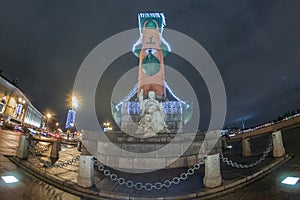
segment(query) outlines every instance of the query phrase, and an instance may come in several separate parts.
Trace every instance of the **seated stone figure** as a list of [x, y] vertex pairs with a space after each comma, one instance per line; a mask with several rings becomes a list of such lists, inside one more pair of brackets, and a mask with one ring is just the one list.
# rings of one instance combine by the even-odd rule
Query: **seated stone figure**
[[157, 133], [169, 132], [169, 131], [164, 120], [165, 115], [164, 115], [162, 103], [159, 103], [155, 98], [155, 92], [153, 91], [149, 91], [148, 96], [148, 98], [144, 100], [143, 97], [143, 91], [142, 89], [139, 96], [140, 106], [140, 115], [142, 116], [140, 121], [139, 122], [138, 133], [141, 134], [145, 134], [142, 136], [147, 137], [149, 137], [157, 135]]

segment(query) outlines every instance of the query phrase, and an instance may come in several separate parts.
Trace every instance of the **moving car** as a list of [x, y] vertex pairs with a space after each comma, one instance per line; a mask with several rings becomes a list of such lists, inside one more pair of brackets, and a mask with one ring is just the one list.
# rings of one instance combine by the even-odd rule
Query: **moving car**
[[23, 127], [20, 125], [15, 125], [14, 130], [17, 131], [23, 132]]
[[50, 137], [57, 138], [59, 138], [61, 136], [57, 133], [48, 132]]
[[43, 130], [41, 132], [41, 136], [48, 137], [50, 136], [48, 132]]
[[12, 126], [13, 130], [23, 132], [23, 129], [22, 122], [18, 120], [11, 118], [9, 120], [8, 118], [8, 123]]
[[39, 135], [39, 132], [31, 128], [26, 128], [28, 129], [30, 134], [33, 135]]

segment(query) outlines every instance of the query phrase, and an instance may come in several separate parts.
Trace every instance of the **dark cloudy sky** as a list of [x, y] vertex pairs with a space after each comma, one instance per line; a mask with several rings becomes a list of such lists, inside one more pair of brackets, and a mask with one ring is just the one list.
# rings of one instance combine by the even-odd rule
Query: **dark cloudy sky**
[[[164, 12], [167, 20], [167, 28], [174, 29], [192, 37], [202, 45], [212, 57], [219, 69], [223, 78], [227, 94], [227, 111], [226, 124], [240, 124], [244, 120], [246, 126], [250, 126], [274, 119], [287, 111], [300, 108], [300, 1], [272, 0], [238, 0], [234, 1], [204, 0], [143, 1], [137, 0], [133, 1], [67, 0], [46, 1], [41, 0], [31, 1], [0, 0], [0, 68], [4, 70], [3, 74], [10, 79], [18, 78], [18, 84], [25, 92], [34, 105], [43, 112], [47, 109], [53, 110], [61, 121], [65, 118], [67, 110], [65, 102], [66, 96], [72, 89], [76, 73], [82, 62], [89, 52], [102, 41], [111, 36], [122, 31], [137, 27], [137, 13], [143, 11], [159, 11]], [[127, 66], [136, 66], [138, 61], [133, 55], [127, 55]], [[173, 56], [165, 60], [168, 65], [172, 66], [177, 58]]]

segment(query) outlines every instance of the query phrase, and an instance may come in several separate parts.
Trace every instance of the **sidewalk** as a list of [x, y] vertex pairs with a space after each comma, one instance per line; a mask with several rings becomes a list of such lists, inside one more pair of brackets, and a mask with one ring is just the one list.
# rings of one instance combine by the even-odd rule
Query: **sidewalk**
[[15, 152], [9, 151], [8, 155], [3, 156], [0, 152], [0, 177], [6, 176], [13, 176], [18, 179], [18, 182], [12, 183], [6, 183], [0, 178], [0, 200], [39, 200], [43, 199], [43, 200], [56, 198], [57, 199], [76, 200], [80, 200], [80, 198], [70, 194], [58, 189], [54, 186], [49, 185], [34, 176], [22, 167], [18, 167], [15, 163], [11, 162], [8, 158], [14, 158], [11, 156], [15, 156]]
[[1, 199], [5, 200], [14, 199], [23, 199], [23, 197], [26, 193], [26, 184], [31, 181], [33, 177], [29, 175], [27, 176], [22, 176], [16, 165], [14, 164], [8, 159], [1, 154], [0, 155], [0, 173], [1, 177], [4, 176], [15, 176], [21, 182], [6, 184], [1, 178], [0, 183], [0, 195]]
[[[151, 199], [155, 198], [164, 199], [177, 199], [202, 198], [211, 198], [234, 190], [244, 186], [269, 173], [270, 170], [280, 165], [290, 159], [288, 155], [282, 158], [274, 159], [269, 155], [261, 164], [247, 169], [235, 169], [221, 162], [222, 177], [223, 181], [221, 186], [213, 189], [204, 188], [202, 181], [204, 174], [204, 165], [192, 175], [188, 176], [187, 180], [181, 182], [177, 185], [173, 185], [169, 188], [163, 188], [160, 190], [153, 189], [152, 191], [138, 190], [128, 187], [124, 185], [120, 185], [116, 182], [111, 180], [105, 176], [95, 168], [95, 185], [93, 188], [85, 189], [77, 185], [78, 166], [78, 162], [74, 163], [70, 165], [57, 168], [46, 168], [36, 159], [31, 154], [27, 160], [23, 160], [13, 157], [9, 157], [9, 159], [39, 179], [68, 193], [72, 194], [72, 199], [76, 199], [74, 195], [87, 199]], [[174, 177], [179, 175], [188, 169], [174, 169], [160, 170], [153, 172], [142, 174], [130, 174], [109, 169], [120, 177], [137, 182], [148, 183], [146, 182], [154, 183], [158, 181], [170, 180]], [[62, 151], [60, 151], [59, 159], [56, 163], [64, 162], [73, 158], [80, 154], [75, 147], [67, 146], [62, 145]], [[254, 162], [260, 157], [242, 158], [239, 153], [229, 151], [225, 154], [233, 160], [241, 163], [245, 162], [249, 163]], [[42, 154], [44, 160], [51, 161], [47, 158], [51, 152], [47, 151]]]

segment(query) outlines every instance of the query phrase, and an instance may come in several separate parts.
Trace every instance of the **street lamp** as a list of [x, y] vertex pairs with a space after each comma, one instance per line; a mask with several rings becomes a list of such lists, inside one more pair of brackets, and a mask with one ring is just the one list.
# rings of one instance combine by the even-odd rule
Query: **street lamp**
[[67, 101], [67, 107], [69, 108], [65, 127], [69, 133], [71, 131], [70, 129], [74, 130], [75, 127], [76, 129], [75, 122], [76, 112], [80, 106], [81, 102], [81, 98], [80, 95], [75, 92], [71, 92], [73, 93], [69, 93], [67, 96], [66, 103]]
[[66, 100], [67, 107], [73, 110], [75, 110], [79, 108], [81, 103], [81, 99], [80, 95], [75, 92], [72, 92], [68, 94]]
[[103, 124], [104, 128], [104, 132], [111, 131], [112, 129], [112, 127], [111, 127], [109, 122], [104, 122]]
[[77, 97], [73, 95], [72, 98], [72, 108], [78, 109], [77, 108], [79, 107], [78, 98]]
[[46, 122], [45, 125], [47, 131], [48, 128], [48, 120], [53, 116], [49, 113], [47, 113], [46, 116]]

